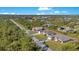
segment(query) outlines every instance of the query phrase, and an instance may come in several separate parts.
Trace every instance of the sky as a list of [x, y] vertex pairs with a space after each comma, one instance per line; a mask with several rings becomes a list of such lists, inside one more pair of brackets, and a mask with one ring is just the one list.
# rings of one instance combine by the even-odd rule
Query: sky
[[0, 7], [0, 14], [7, 14], [16, 15], [14, 14], [19, 15], [79, 15], [79, 7]]

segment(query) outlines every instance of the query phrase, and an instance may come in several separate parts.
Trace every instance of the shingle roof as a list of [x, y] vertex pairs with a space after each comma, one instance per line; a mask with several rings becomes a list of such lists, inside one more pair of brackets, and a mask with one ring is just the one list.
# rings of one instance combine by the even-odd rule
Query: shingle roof
[[54, 36], [58, 38], [58, 40], [62, 41], [66, 41], [70, 40], [70, 38], [64, 35], [56, 35]]
[[51, 31], [49, 31], [45, 32], [49, 35], [56, 34], [54, 33]]

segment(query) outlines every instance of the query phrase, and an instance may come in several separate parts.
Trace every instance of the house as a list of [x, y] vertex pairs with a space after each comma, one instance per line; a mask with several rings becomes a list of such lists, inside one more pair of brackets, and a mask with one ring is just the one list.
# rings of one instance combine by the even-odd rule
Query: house
[[60, 41], [61, 43], [66, 42], [70, 40], [70, 38], [64, 35], [58, 35], [58, 34], [54, 36], [54, 40], [56, 41]]
[[43, 27], [36, 27], [32, 28], [32, 31], [36, 31], [43, 30]]
[[58, 41], [62, 43], [69, 41], [70, 41], [70, 38], [64, 35], [56, 34], [50, 34], [52, 35], [48, 35], [47, 40], [47, 41], [50, 40]]
[[54, 26], [54, 24], [47, 23], [49, 24], [44, 24], [48, 27]]
[[51, 40], [54, 39], [54, 35], [49, 35], [47, 38], [47, 40]]
[[51, 35], [55, 35], [55, 33], [51, 31], [46, 31], [46, 35], [48, 36]]
[[36, 42], [36, 43], [38, 47], [45, 51], [46, 50], [49, 48], [41, 42], [39, 41]]
[[40, 34], [45, 34], [45, 30], [44, 32], [45, 29], [42, 27], [36, 27], [32, 28], [32, 31], [34, 31]]
[[48, 35], [47, 40], [51, 40], [55, 37], [53, 36], [56, 34], [51, 31], [47, 31], [46, 33], [47, 37]]
[[71, 31], [74, 30], [69, 27], [64, 27], [62, 26], [58, 28], [58, 31], [67, 32]]
[[43, 30], [38, 30], [37, 32], [40, 34], [45, 34], [47, 33]]
[[58, 41], [62, 43], [65, 42], [69, 41], [70, 39], [70, 38], [64, 35], [56, 34], [51, 31], [47, 31], [46, 34], [48, 37], [47, 36], [47, 41], [50, 40]]
[[59, 26], [58, 31], [62, 31], [66, 29], [64, 27], [60, 27]]

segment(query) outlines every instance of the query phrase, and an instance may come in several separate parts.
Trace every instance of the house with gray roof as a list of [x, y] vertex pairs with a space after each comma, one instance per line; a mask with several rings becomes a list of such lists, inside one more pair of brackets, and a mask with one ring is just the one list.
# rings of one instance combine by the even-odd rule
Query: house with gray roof
[[60, 41], [61, 43], [66, 42], [70, 40], [70, 38], [64, 35], [62, 35], [58, 34], [54, 36], [54, 40], [56, 41]]
[[54, 35], [56, 34], [51, 31], [47, 31], [46, 34], [48, 36], [47, 40], [51, 40], [54, 39]]
[[54, 24], [48, 23], [44, 25], [48, 26], [46, 27], [56, 26]]
[[32, 28], [32, 31], [34, 31], [40, 34], [45, 34], [45, 30], [44, 32], [45, 29], [42, 27], [36, 27]]

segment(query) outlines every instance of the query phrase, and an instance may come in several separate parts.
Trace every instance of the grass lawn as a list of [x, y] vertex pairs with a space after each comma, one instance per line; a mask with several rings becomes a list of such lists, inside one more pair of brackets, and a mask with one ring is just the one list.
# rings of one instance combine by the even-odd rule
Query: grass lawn
[[48, 45], [48, 47], [52, 49], [54, 51], [79, 51], [79, 43], [77, 42], [66, 42], [62, 44], [59, 42], [51, 41], [45, 42], [46, 45]]
[[31, 34], [34, 34], [38, 32], [32, 31], [31, 30]]
[[75, 38], [79, 40], [79, 34], [67, 33], [68, 36]]
[[57, 51], [62, 51], [62, 44], [59, 42], [51, 41], [47, 41], [49, 42], [44, 43], [50, 47], [48, 48], [52, 48], [50, 49]]
[[38, 34], [40, 35], [36, 35], [36, 38], [40, 40], [42, 40], [47, 38], [47, 36], [42, 34]]

